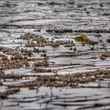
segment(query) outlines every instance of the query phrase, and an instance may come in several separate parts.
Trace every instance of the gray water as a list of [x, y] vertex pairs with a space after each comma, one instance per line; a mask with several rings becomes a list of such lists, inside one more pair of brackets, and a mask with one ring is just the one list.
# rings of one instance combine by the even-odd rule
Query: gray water
[[[38, 33], [44, 36], [59, 37], [61, 37], [68, 36], [63, 33], [61, 35], [57, 35], [57, 33], [49, 33], [45, 31], [47, 30], [61, 30], [65, 29], [74, 30], [81, 30], [79, 29], [86, 30], [90, 30], [88, 29], [97, 30], [109, 30], [110, 24], [109, 14], [110, 12], [109, 8], [110, 2], [109, 0], [90, 0], [92, 1], [86, 0], [59, 0], [32, 0], [26, 1], [28, 0], [1, 0], [0, 3], [0, 45], [2, 46], [9, 47], [9, 46], [14, 48], [17, 47], [23, 47], [24, 45], [22, 40], [20, 39], [15, 39], [18, 38], [22, 35], [27, 32]], [[87, 64], [90, 63], [94, 62], [94, 59], [91, 59], [92, 56], [96, 56], [96, 54], [92, 54], [84, 56], [86, 57], [85, 59], [81, 58], [77, 58], [77, 61], [75, 57], [65, 58], [50, 58], [50, 62], [56, 61], [56, 64], [64, 64], [68, 62], [70, 64], [78, 64], [82, 63], [86, 60]], [[67, 52], [69, 51], [61, 47], [56, 49], [51, 48], [47, 48], [50, 57], [51, 56], [63, 54], [65, 54], [61, 52]], [[104, 42], [110, 37], [109, 33], [100, 33]], [[79, 47], [78, 49], [82, 51], [88, 52], [89, 47]], [[106, 43], [108, 50], [110, 47], [110, 43]], [[94, 33], [86, 33], [89, 35], [93, 35], [96, 33], [92, 32]], [[73, 33], [73, 35], [75, 34], [77, 33]], [[76, 34], [81, 34], [79, 33], [78, 33]]]
[[[61, 36], [65, 36], [65, 33], [62, 33], [62, 35], [58, 35], [55, 33], [49, 33], [45, 31], [53, 28], [53, 30], [57, 29], [60, 30], [64, 29], [81, 30], [79, 29], [86, 30], [92, 29], [94, 30], [98, 29], [99, 30], [110, 30], [110, 0], [0, 0], [0, 46], [16, 48], [14, 47], [24, 47], [22, 39], [17, 39], [22, 35], [27, 32], [37, 33], [41, 34], [45, 36], [53, 36], [51, 37], [57, 36], [57, 37]], [[76, 89], [68, 88], [45, 88], [41, 87], [33, 90], [22, 90], [18, 93], [9, 97], [7, 100], [0, 99], [0, 110], [110, 110], [110, 98], [109, 89], [96, 89], [80, 88]], [[64, 57], [52, 58], [50, 57], [49, 62], [55, 62], [55, 64], [69, 64], [69, 67], [72, 63], [74, 66], [70, 69], [62, 70], [59, 72], [69, 72], [79, 70], [79, 71], [84, 68], [88, 69], [94, 69], [95, 66], [86, 66], [89, 64], [93, 64], [97, 63], [96, 68], [103, 68], [98, 64], [108, 64], [107, 67], [110, 67], [110, 59], [107, 59], [107, 61], [99, 61], [96, 59], [91, 58], [97, 54], [91, 52], [90, 54], [80, 56], [76, 57], [70, 57], [66, 58]], [[48, 47], [46, 47], [49, 56], [54, 56], [56, 54], [62, 54], [61, 52], [69, 51], [61, 47], [55, 49]], [[104, 42], [110, 37], [109, 33], [101, 33]], [[110, 44], [106, 43], [108, 50], [110, 49]], [[88, 52], [88, 47], [86, 47], [84, 52]], [[93, 31], [92, 35], [96, 34]], [[81, 49], [82, 51], [82, 46]]]
[[78, 0], [80, 1], [74, 0], [59, 0], [61, 1], [55, 0], [29, 0], [31, 1], [23, 0], [18, 0], [20, 1], [14, 0], [1, 0], [0, 3], [0, 31], [3, 35], [0, 37], [5, 36], [17, 37], [17, 34], [19, 37], [21, 33], [28, 32], [30, 31], [35, 32], [48, 29], [71, 29], [75, 30], [82, 29], [86, 30], [91, 29], [110, 29], [109, 25], [110, 25], [109, 13], [110, 13], [109, 9], [110, 1], [108, 0], [90, 0], [92, 1], [86, 0]]
[[1, 100], [0, 103], [1, 110], [110, 110], [110, 91], [109, 89], [105, 89], [101, 88], [102, 89], [88, 88], [79, 88], [73, 89], [68, 87], [62, 88], [52, 88], [40, 87], [42, 88], [38, 88], [31, 90], [26, 89], [21, 89], [21, 92], [20, 92], [15, 95], [13, 95], [9, 96], [7, 100]]

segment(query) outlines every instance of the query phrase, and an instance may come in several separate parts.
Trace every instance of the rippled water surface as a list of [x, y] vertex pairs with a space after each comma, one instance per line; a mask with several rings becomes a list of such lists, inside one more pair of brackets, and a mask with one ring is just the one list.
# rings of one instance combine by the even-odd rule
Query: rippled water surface
[[96, 89], [82, 88], [74, 89], [66, 87], [67, 88], [50, 88], [40, 87], [42, 88], [37, 88], [33, 90], [29, 90], [25, 88], [26, 89], [21, 89], [21, 92], [19, 92], [15, 95], [9, 96], [8, 100], [4, 100], [0, 102], [2, 110], [94, 110], [110, 110], [110, 90], [108, 89]]
[[[17, 39], [22, 35], [27, 32], [38, 33], [44, 36], [59, 37], [64, 37], [66, 33], [59, 34], [52, 32], [49, 33], [45, 30], [56, 30], [54, 29], [61, 30], [65, 29], [72, 30], [90, 30], [88, 29], [95, 30], [110, 30], [110, 0], [0, 0], [0, 46], [16, 48], [17, 47], [24, 47], [22, 39]], [[7, 100], [0, 100], [0, 110], [110, 110], [110, 89], [106, 89], [102, 88], [103, 89], [80, 88], [76, 89], [68, 88], [48, 88], [43, 87], [37, 88], [31, 90], [25, 89], [21, 89], [21, 91], [14, 95], [9, 96]], [[96, 56], [96, 50], [92, 51], [87, 47], [77, 47], [84, 54], [77, 56], [66, 57], [60, 56], [62, 57], [56, 57], [60, 55], [64, 55], [64, 52], [72, 52], [62, 46], [58, 48], [45, 47], [46, 50], [49, 57], [49, 62], [53, 62], [57, 65], [59, 65], [59, 73], [69, 72], [79, 72], [83, 70], [93, 70], [99, 68], [105, 68], [105, 66], [109, 68], [110, 66], [110, 61], [109, 57], [106, 61], [104, 61], [92, 58]], [[104, 43], [109, 36], [110, 38], [110, 34], [106, 32], [101, 33]], [[16, 71], [19, 73], [27, 73], [31, 71], [19, 70]], [[110, 43], [106, 43], [108, 51], [110, 50]], [[94, 35], [95, 33], [94, 31], [91, 33], [86, 33], [89, 35]], [[73, 34], [79, 34], [78, 32]], [[63, 67], [60, 65], [64, 65]], [[103, 51], [105, 50], [100, 50]]]

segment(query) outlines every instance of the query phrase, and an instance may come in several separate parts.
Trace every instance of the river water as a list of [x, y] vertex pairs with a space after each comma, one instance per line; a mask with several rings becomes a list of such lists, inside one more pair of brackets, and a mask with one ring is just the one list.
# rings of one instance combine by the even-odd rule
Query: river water
[[21, 89], [21, 92], [20, 92], [15, 95], [13, 95], [9, 96], [8, 100], [1, 100], [1, 106], [0, 104], [1, 110], [110, 110], [110, 93], [109, 95], [110, 90], [109, 89], [105, 89], [101, 88], [102, 89], [84, 88], [79, 88], [73, 89], [68, 87], [62, 88], [52, 88], [40, 87], [42, 88], [37, 88], [33, 90], [29, 90], [25, 88], [26, 89]]
[[84, 29], [86, 30], [91, 29], [108, 29], [109, 31], [110, 27], [109, 10], [110, 4], [109, 0], [90, 0], [92, 1], [86, 0], [78, 0], [80, 1], [74, 0], [59, 0], [61, 1], [55, 0], [29, 0], [31, 1], [23, 0], [18, 0], [20, 1], [14, 0], [1, 0], [0, 3], [0, 31], [3, 35], [1, 35], [1, 37], [4, 35], [4, 37], [8, 35], [9, 36], [14, 37], [18, 35], [18, 36], [22, 33], [31, 31], [34, 32], [40, 31], [42, 32], [46, 30], [47, 29], [71, 29], [75, 30]]
[[[5, 47], [9, 46], [14, 48], [19, 46], [23, 46], [23, 41], [19, 39], [18, 41], [17, 37], [18, 38], [22, 35], [27, 32], [38, 33], [44, 35], [44, 36], [61, 37], [68, 36], [64, 34], [66, 33], [65, 32], [60, 35], [56, 35], [59, 33], [49, 33], [45, 31], [48, 30], [62, 30], [66, 29], [70, 30], [98, 30], [109, 30], [110, 24], [110, 19], [109, 12], [110, 14], [109, 8], [110, 3], [109, 0], [90, 0], [92, 1], [86, 0], [59, 0], [61, 1], [55, 0], [29, 0], [31, 1], [23, 0], [1, 0], [0, 3], [0, 45]], [[93, 55], [89, 54], [91, 55], [86, 55], [79, 58], [74, 57], [66, 58], [62, 57], [58, 58], [50, 58], [50, 62], [54, 62], [57, 64], [63, 64], [67, 63], [72, 64], [79, 64], [84, 65], [89, 63], [93, 64], [94, 60], [90, 58], [96, 56], [96, 54]], [[50, 48], [46, 48], [48, 49], [50, 54], [49, 56], [64, 54], [63, 52], [68, 51], [61, 47], [56, 49]], [[110, 37], [108, 33], [100, 33], [104, 42]], [[86, 47], [81, 47], [78, 49], [82, 51], [86, 49], [86, 52], [88, 52], [88, 48]], [[106, 43], [108, 50], [110, 46], [110, 43]], [[95, 35], [94, 31], [90, 34]], [[85, 61], [87, 62], [85, 64], [84, 60]]]
[[[54, 29], [61, 30], [65, 29], [72, 30], [110, 30], [110, 0], [0, 0], [0, 46], [16, 48], [15, 47], [23, 46], [23, 41], [18, 38], [26, 32], [39, 33], [45, 36], [50, 36], [54, 37], [55, 36], [59, 37], [58, 33], [49, 33], [45, 30], [56, 30]], [[42, 88], [37, 88], [33, 90], [29, 90], [25, 89], [22, 90], [16, 94], [11, 96], [6, 100], [0, 100], [0, 110], [110, 110], [110, 95], [109, 93], [110, 89], [96, 89], [80, 88], [76, 89], [68, 88], [50, 88], [40, 87]], [[47, 47], [50, 62], [54, 62], [59, 65], [65, 64], [70, 66], [73, 65], [73, 68], [69, 69], [61, 70], [60, 73], [69, 72], [79, 72], [83, 70], [90, 70], [100, 68], [105, 68], [105, 66], [110, 67], [110, 58], [105, 61], [94, 59], [92, 57], [96, 56], [95, 51], [94, 54], [90, 51], [90, 54], [74, 57], [51, 57], [52, 56], [62, 54], [66, 51], [62, 46], [56, 49], [50, 48], [52, 47]], [[104, 33], [100, 33], [104, 42], [110, 37], [109, 33], [105, 32]], [[106, 43], [108, 51], [110, 47], [110, 43]], [[84, 47], [84, 52], [88, 52], [88, 47]], [[96, 33], [94, 32], [90, 33], [87, 35], [93, 35]], [[63, 38], [65, 35], [65, 33], [62, 33]], [[82, 50], [82, 47], [79, 47], [79, 50]], [[95, 65], [95, 67], [86, 65]], [[79, 33], [74, 33], [77, 34]]]

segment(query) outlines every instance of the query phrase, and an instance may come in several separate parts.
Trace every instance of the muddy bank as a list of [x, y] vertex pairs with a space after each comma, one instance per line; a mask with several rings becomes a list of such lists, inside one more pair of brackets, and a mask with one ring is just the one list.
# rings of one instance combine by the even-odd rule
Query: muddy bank
[[[24, 76], [20, 78], [22, 80], [17, 80], [15, 77], [15, 84], [13, 80], [12, 84], [11, 82], [7, 83], [9, 82], [5, 82], [2, 84], [8, 87], [28, 87], [30, 88], [43, 86], [50, 87], [68, 87], [66, 86], [75, 88], [78, 87], [85, 87], [80, 85], [83, 84], [87, 84], [93, 82], [95, 82], [99, 80], [109, 79], [110, 77], [110, 70], [98, 70], [94, 72], [90, 72], [82, 73], [72, 74], [58, 75], [57, 73], [53, 75], [37, 75], [37, 72], [35, 76], [32, 77], [35, 79], [31, 79], [27, 76]], [[12, 79], [14, 78], [13, 75], [11, 76], [10, 74], [10, 79], [13, 78]], [[98, 83], [97, 86], [95, 87], [98, 87]], [[6, 78], [5, 76], [6, 80], [8, 77]], [[91, 85], [90, 87], [92, 87]], [[29, 80], [26, 80], [27, 79]]]
[[98, 70], [94, 72], [79, 73], [75, 74], [60, 75], [54, 74], [56, 75], [48, 75], [38, 76], [37, 81], [37, 85], [43, 86], [47, 86], [60, 87], [68, 86], [71, 87], [81, 87], [78, 85], [91, 82], [96, 82], [96, 81], [101, 79], [103, 80], [104, 78], [108, 78], [109, 80], [110, 76], [110, 72], [109, 70], [105, 71], [107, 70], [104, 70], [100, 71], [102, 70]]

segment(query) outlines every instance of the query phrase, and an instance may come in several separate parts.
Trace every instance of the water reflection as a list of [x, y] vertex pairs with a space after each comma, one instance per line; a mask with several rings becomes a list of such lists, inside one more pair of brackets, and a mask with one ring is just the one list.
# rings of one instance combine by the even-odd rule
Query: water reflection
[[[25, 0], [0, 0], [0, 46], [16, 48], [17, 47], [24, 47], [23, 41], [17, 39], [26, 32], [37, 32], [45, 36], [48, 36], [57, 37], [55, 36], [64, 37], [65, 33], [60, 34], [53, 32], [48, 33], [46, 30], [61, 30], [65, 29], [72, 30], [78, 30], [83, 29], [87, 30], [92, 29], [97, 30], [95, 29], [101, 30], [105, 29], [110, 30], [110, 1], [108, 0], [70, 0], [51, 0], [53, 1], [45, 0], [29, 0], [31, 1]], [[69, 88], [48, 88], [43, 87], [39, 88], [32, 88], [28, 89], [24, 88], [18, 93], [14, 95], [10, 95], [7, 100], [0, 99], [0, 110], [94, 110], [99, 110], [110, 109], [110, 98], [109, 89], [95, 89], [79, 88], [75, 89]], [[46, 47], [47, 52], [49, 57], [49, 63], [53, 62], [53, 68], [60, 69], [60, 73], [87, 70], [92, 70], [97, 67], [101, 68], [106, 66], [110, 67], [110, 58], [105, 61], [95, 59], [92, 57], [96, 56], [96, 50], [91, 52], [87, 46], [85, 50], [80, 47], [79, 46], [80, 50], [84, 50], [85, 54], [77, 56], [67, 57], [61, 56], [66, 54], [66, 52], [71, 52], [66, 48], [62, 47], [56, 48]], [[109, 33], [101, 33], [102, 37], [100, 38], [105, 40], [110, 37]], [[110, 50], [110, 43], [106, 43], [108, 51]], [[22, 74], [23, 71], [17, 70], [17, 72]], [[92, 33], [92, 35], [95, 36], [95, 32]], [[71, 34], [76, 34], [75, 32]], [[94, 65], [92, 65], [95, 64], [95, 68]], [[59, 56], [61, 57], [56, 57]]]
[[2, 110], [13, 110], [17, 109], [28, 110], [38, 110], [36, 109], [43, 110], [63, 110], [67, 109], [68, 110], [72, 109], [77, 110], [83, 110], [81, 109], [89, 110], [93, 108], [96, 110], [105, 108], [109, 108], [110, 110], [110, 105], [109, 101], [110, 101], [109, 93], [109, 89], [103, 89], [103, 88], [99, 90], [100, 89], [88, 89], [82, 88], [78, 89], [66, 88], [49, 88], [41, 87], [37, 92], [33, 88], [33, 90], [22, 89], [20, 92], [15, 95], [13, 95], [9, 96], [9, 99], [7, 100], [2, 101], [1, 104]]

